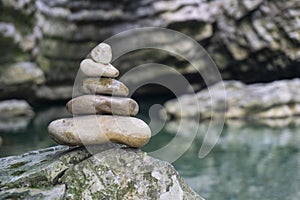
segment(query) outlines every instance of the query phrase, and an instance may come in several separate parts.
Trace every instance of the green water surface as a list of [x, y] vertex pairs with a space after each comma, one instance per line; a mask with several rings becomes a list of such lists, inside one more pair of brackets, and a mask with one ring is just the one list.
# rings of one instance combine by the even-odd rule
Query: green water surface
[[[159, 159], [168, 161], [176, 152], [184, 153], [172, 163], [190, 186], [197, 192], [208, 199], [244, 199], [255, 199], [274, 200], [289, 199], [293, 200], [300, 199], [300, 154], [299, 150], [300, 134], [300, 129], [296, 126], [272, 127], [264, 125], [259, 125], [251, 123], [242, 123], [226, 124], [217, 143], [211, 152], [204, 158], [199, 159], [199, 151], [208, 127], [209, 123], [201, 123], [191, 120], [183, 121], [179, 134], [178, 131], [179, 122], [170, 122], [162, 123], [157, 116], [153, 115], [149, 117], [148, 111], [150, 103], [148, 102], [142, 104], [139, 116], [151, 125], [151, 129], [155, 130], [155, 134], [147, 145], [143, 147], [143, 150], [149, 152], [150, 156], [154, 152], [163, 148], [176, 138], [179, 142], [165, 149], [166, 154], [159, 154]], [[28, 124], [22, 122], [18, 129], [12, 129], [3, 122], [0, 127], [0, 136], [2, 139], [2, 145], [0, 148], [0, 157], [20, 154], [31, 150], [43, 148], [56, 145], [49, 138], [47, 134], [47, 126], [52, 120], [70, 115], [65, 110], [63, 105], [40, 110], [36, 112], [35, 118], [28, 120]], [[189, 140], [189, 135], [196, 126], [198, 130], [193, 140]], [[212, 126], [212, 133], [214, 130], [214, 126]]]

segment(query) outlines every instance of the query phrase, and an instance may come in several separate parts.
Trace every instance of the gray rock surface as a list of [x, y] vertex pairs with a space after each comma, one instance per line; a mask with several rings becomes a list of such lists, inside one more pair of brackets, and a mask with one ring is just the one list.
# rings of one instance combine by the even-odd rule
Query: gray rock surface
[[[229, 81], [221, 82], [199, 92], [195, 95], [185, 95], [176, 100], [168, 101], [165, 105], [168, 115], [173, 116], [177, 118], [182, 117], [193, 117], [200, 116], [200, 118], [207, 119], [213, 116], [218, 117], [233, 118], [254, 119], [285, 118], [300, 115], [300, 79], [293, 79], [291, 80], [284, 80], [268, 83], [254, 84], [246, 85], [238, 81]], [[223, 88], [225, 88], [226, 97], [224, 103], [223, 92], [224, 94]], [[217, 105], [225, 105], [225, 108], [220, 109]], [[184, 109], [181, 110], [180, 104]], [[226, 112], [221, 112], [226, 110]]]
[[[0, 0], [0, 99], [21, 98], [29, 99], [29, 96], [31, 96], [32, 88], [30, 84], [37, 82], [40, 83], [44, 82], [45, 78], [41, 70], [33, 63], [27, 63], [34, 61], [34, 52], [37, 45], [35, 31], [35, 0]], [[28, 95], [21, 95], [25, 90]], [[14, 85], [18, 83], [18, 87]]]
[[16, 188], [3, 191], [0, 191], [0, 198], [3, 199], [12, 199], [16, 198], [21, 199], [29, 199], [38, 200], [42, 199], [49, 200], [60, 200], [64, 199], [65, 190], [65, 186], [63, 185], [54, 186], [54, 187], [50, 189], [38, 189], [20, 188]]
[[93, 157], [85, 148], [69, 149], [66, 147], [59, 146], [32, 152], [19, 156], [1, 158], [0, 167], [0, 181], [0, 198], [23, 198], [21, 197], [33, 198], [39, 195], [46, 198], [55, 197], [63, 199], [183, 199], [187, 200], [194, 199], [203, 199], [189, 188], [171, 165], [165, 162], [149, 157], [143, 152], [130, 149], [117, 145], [109, 145], [105, 146], [93, 146], [96, 153]]

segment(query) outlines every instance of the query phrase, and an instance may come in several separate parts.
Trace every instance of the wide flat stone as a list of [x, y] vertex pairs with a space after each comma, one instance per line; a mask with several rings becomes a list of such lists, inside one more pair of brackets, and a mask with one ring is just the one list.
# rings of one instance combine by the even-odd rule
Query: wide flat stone
[[104, 43], [100, 43], [99, 45], [94, 48], [91, 52], [91, 56], [94, 61], [100, 63], [107, 64], [111, 62], [112, 58], [112, 50], [110, 46], [110, 45]]
[[139, 109], [137, 102], [130, 98], [115, 97], [111, 97], [99, 95], [83, 95], [85, 96], [80, 96], [73, 99], [68, 102], [66, 106], [68, 111], [73, 114], [112, 114], [117, 115], [134, 116], [138, 113]]
[[88, 78], [84, 80], [83, 81], [82, 88], [82, 92], [89, 94], [106, 94], [120, 96], [127, 96], [129, 93], [129, 89], [121, 82], [115, 79], [105, 78]]
[[140, 147], [147, 143], [151, 136], [151, 131], [148, 125], [143, 121], [139, 119], [132, 117], [117, 116], [99, 115], [91, 115], [89, 116], [85, 116], [70, 118], [61, 119], [51, 122], [48, 127], [48, 131], [50, 136], [53, 140], [59, 144], [74, 146], [79, 145], [100, 144], [108, 142], [108, 141], [125, 144], [132, 147]]
[[96, 62], [91, 59], [85, 59], [81, 62], [80, 67], [81, 71], [87, 76], [94, 77], [100, 77], [104, 76], [105, 77], [109, 77], [113, 78], [119, 76], [119, 71], [113, 65], [109, 64], [96, 63]]

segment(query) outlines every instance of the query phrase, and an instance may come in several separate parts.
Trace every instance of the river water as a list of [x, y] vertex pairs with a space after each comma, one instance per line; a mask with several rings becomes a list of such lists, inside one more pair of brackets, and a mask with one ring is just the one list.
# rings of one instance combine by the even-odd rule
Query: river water
[[[205, 122], [201, 123], [191, 120], [184, 120], [180, 130], [181, 134], [178, 134], [178, 122], [174, 121], [173, 122], [159, 123], [158, 117], [150, 114], [150, 120], [148, 110], [151, 102], [141, 103], [142, 107], [139, 116], [151, 125], [151, 129], [156, 133], [147, 145], [142, 148], [150, 154], [162, 148], [176, 138], [180, 141], [177, 146], [168, 147], [167, 152], [173, 152], [182, 151], [183, 155], [172, 163], [189, 185], [198, 193], [208, 199], [248, 199], [280, 200], [283, 199], [296, 200], [300, 199], [300, 129], [297, 125], [289, 126], [274, 127], [266, 125], [241, 122], [237, 121], [226, 124], [217, 143], [211, 152], [205, 158], [199, 158], [199, 151], [202, 144], [205, 132], [209, 124]], [[2, 144], [0, 152], [1, 157], [20, 154], [32, 150], [49, 147], [55, 145], [50, 139], [47, 134], [47, 126], [52, 120], [70, 115], [65, 111], [65, 107], [56, 105], [46, 109], [42, 108], [37, 111], [35, 118], [26, 120], [19, 120], [11, 122], [0, 121], [0, 136], [2, 139]], [[198, 131], [192, 141], [190, 141], [189, 135], [195, 126], [199, 127]], [[158, 156], [160, 159], [169, 160], [168, 154]], [[210, 129], [214, 131], [214, 125]], [[183, 147], [188, 147], [186, 151]]]

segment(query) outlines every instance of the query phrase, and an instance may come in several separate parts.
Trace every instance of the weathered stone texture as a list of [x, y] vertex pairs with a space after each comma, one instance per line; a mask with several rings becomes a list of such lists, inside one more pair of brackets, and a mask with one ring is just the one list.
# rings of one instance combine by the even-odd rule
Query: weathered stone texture
[[88, 148], [93, 148], [95, 154], [92, 156], [89, 151], [84, 148], [67, 149], [68, 147], [59, 146], [32, 152], [23, 155], [1, 158], [0, 189], [0, 198], [26, 198], [30, 199], [47, 198], [51, 199], [55, 198], [60, 199], [163, 199], [174, 199], [194, 200], [202, 198], [193, 191], [182, 179], [171, 165], [167, 163], [148, 156], [143, 152], [129, 149], [119, 145], [103, 145]]

